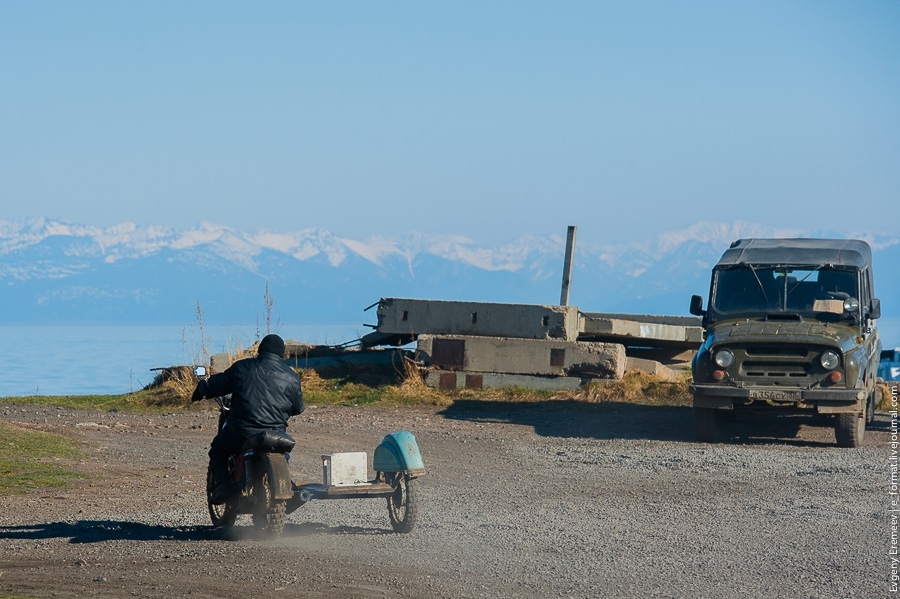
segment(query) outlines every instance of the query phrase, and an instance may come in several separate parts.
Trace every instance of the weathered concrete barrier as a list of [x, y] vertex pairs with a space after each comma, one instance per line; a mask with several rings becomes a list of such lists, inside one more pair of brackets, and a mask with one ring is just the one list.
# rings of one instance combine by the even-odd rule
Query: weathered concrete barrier
[[696, 350], [704, 339], [700, 319], [696, 317], [581, 312], [576, 306], [563, 306], [429, 300], [397, 298], [381, 298], [377, 304], [377, 325], [372, 325], [376, 330], [361, 339], [363, 346], [400, 345], [413, 341], [420, 335], [455, 335], [531, 339], [556, 339], [566, 341], [599, 341], [624, 344], [628, 347], [665, 349]]
[[[435, 371], [425, 375], [430, 386], [449, 388], [519, 385], [536, 388], [572, 388], [591, 378], [621, 379], [627, 367], [626, 353], [633, 358], [630, 369], [641, 369], [671, 380], [679, 375], [662, 364], [684, 361], [683, 352], [692, 353], [703, 341], [699, 318], [691, 317], [592, 313], [583, 313], [575, 306], [534, 305], [391, 298], [382, 298], [377, 304], [377, 325], [371, 325], [376, 330], [361, 339], [362, 346], [403, 345], [417, 340], [417, 358]], [[570, 380], [552, 381], [543, 377], [566, 377]]]
[[622, 378], [626, 364], [625, 347], [619, 344], [491, 337], [436, 335], [419, 335], [415, 358], [427, 366], [448, 371], [456, 371], [551, 376], [572, 376], [598, 378]]
[[639, 370], [655, 376], [662, 380], [670, 382], [677, 382], [680, 378], [679, 374], [674, 370], [664, 365], [657, 361], [628, 356], [626, 362], [626, 372]]
[[594, 339], [646, 347], [656, 347], [697, 349], [703, 341], [703, 331], [700, 318], [675, 316], [598, 313], [580, 313], [579, 332], [579, 339]]
[[460, 335], [530, 339], [560, 339], [566, 341], [574, 341], [578, 338], [579, 312], [578, 307], [429, 300], [392, 298], [382, 298], [378, 304], [378, 315], [377, 334], [389, 336], [405, 336], [413, 339], [420, 334], [443, 335]]
[[537, 376], [484, 372], [444, 371], [446, 370], [428, 370], [425, 374], [425, 383], [430, 387], [448, 390], [465, 389], [476, 389], [521, 387], [534, 390], [552, 391], [569, 390], [577, 390], [585, 380], [579, 377], [559, 376]]

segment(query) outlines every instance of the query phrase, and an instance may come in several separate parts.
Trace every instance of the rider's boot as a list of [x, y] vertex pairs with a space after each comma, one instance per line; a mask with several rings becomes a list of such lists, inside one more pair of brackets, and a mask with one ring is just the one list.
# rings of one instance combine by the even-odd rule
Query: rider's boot
[[214, 505], [222, 504], [226, 502], [231, 490], [231, 486], [228, 481], [227, 465], [211, 461], [210, 466], [212, 477], [213, 486], [209, 496], [209, 502]]

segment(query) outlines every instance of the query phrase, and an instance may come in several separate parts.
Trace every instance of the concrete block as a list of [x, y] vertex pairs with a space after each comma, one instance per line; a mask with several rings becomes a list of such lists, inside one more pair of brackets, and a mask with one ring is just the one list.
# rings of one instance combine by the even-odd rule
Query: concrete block
[[574, 342], [496, 337], [420, 335], [418, 339], [416, 357], [426, 365], [445, 370], [552, 376], [571, 376], [601, 378], [620, 378], [624, 375], [626, 358], [624, 346], [617, 344], [590, 342]]
[[680, 377], [676, 371], [656, 361], [628, 356], [626, 362], [626, 372], [635, 370], [639, 370], [656, 376], [668, 382], [677, 382]]
[[425, 374], [425, 382], [430, 387], [440, 389], [477, 389], [519, 387], [536, 390], [556, 391], [561, 390], [577, 390], [585, 380], [580, 377], [558, 376], [536, 376], [516, 374], [435, 370], [428, 370]]
[[327, 455], [322, 455], [324, 484], [328, 486], [348, 486], [364, 484], [368, 481], [368, 475], [367, 456], [366, 452], [347, 452]]
[[590, 313], [581, 313], [579, 325], [579, 338], [599, 338], [605, 340], [613, 340], [627, 344], [696, 348], [703, 342], [703, 331], [700, 319], [695, 317]]
[[542, 339], [577, 340], [579, 330], [579, 309], [574, 306], [533, 305], [390, 298], [382, 298], [379, 303], [377, 333], [389, 335], [456, 335]]
[[222, 353], [218, 354], [215, 354], [210, 357], [210, 366], [211, 374], [214, 374], [224, 372], [232, 363], [232, 356], [228, 353]]

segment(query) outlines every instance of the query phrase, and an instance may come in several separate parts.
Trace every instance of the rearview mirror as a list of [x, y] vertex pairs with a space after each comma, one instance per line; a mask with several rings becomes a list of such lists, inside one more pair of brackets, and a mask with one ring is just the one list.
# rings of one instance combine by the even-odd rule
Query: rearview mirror
[[880, 299], [872, 299], [871, 302], [868, 318], [874, 320], [880, 318], [881, 316]]
[[705, 312], [703, 308], [703, 300], [702, 296], [698, 295], [693, 295], [691, 299], [690, 308], [690, 314], [697, 316], [704, 316]]
[[202, 378], [206, 376], [207, 372], [207, 370], [205, 366], [195, 366], [194, 369], [194, 373], [198, 378]]

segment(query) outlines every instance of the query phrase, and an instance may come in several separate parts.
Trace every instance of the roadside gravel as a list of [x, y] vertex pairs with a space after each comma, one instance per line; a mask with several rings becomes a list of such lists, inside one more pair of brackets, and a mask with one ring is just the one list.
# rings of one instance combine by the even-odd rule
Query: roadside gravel
[[75, 411], [53, 407], [0, 404], [1, 420], [81, 438], [85, 443], [85, 458], [70, 465], [85, 477], [68, 488], [0, 499], [0, 592], [39, 597], [415, 597], [419, 598], [670, 597], [778, 597], [835, 598], [888, 596], [890, 569], [890, 416], [880, 413], [862, 448], [838, 449], [828, 423], [796, 418], [738, 420], [728, 426], [729, 443], [703, 446], [692, 441], [689, 408], [560, 402], [516, 405], [461, 401], [446, 410], [314, 407], [292, 421], [290, 432], [299, 440], [290, 465], [297, 480], [319, 480], [321, 453], [373, 450], [385, 433], [404, 428], [417, 437], [428, 473], [420, 480], [421, 514], [415, 530], [407, 535], [392, 534], [383, 500], [313, 501], [290, 516], [282, 540], [260, 540], [244, 519], [229, 533], [210, 529], [203, 496], [207, 444], [215, 432], [214, 410], [161, 415]]

